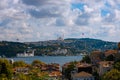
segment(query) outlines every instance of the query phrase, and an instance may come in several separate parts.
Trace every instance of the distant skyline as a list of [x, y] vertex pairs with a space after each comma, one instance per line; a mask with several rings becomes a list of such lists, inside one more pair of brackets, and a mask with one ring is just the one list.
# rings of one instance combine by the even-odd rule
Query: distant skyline
[[90, 38], [99, 39], [103, 40], [108, 41], [120, 42], [120, 0], [0, 0], [0, 40], [14, 41], [19, 40], [20, 42], [33, 41], [53, 40], [60, 36], [64, 36], [64, 38]]

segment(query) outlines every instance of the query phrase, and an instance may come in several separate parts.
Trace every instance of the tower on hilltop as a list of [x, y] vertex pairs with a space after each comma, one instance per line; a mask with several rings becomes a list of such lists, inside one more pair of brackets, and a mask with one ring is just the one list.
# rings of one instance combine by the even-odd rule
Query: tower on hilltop
[[57, 40], [62, 41], [64, 40], [64, 38], [60, 36], [60, 37], [57, 38]]
[[57, 40], [62, 41], [64, 41], [64, 34], [61, 36], [57, 36]]

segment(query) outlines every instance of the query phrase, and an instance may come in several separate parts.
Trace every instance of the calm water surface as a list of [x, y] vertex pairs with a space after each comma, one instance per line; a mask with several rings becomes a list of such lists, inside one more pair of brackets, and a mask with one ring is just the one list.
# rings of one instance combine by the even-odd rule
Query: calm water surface
[[23, 57], [19, 58], [18, 57], [12, 58], [8, 58], [10, 59], [14, 59], [14, 61], [17, 61], [22, 60], [29, 64], [33, 63], [32, 62], [32, 61], [37, 60], [39, 60], [49, 64], [50, 63], [57, 63], [61, 65], [61, 66], [66, 63], [72, 61], [80, 61], [82, 58], [82, 56], [35, 56], [33, 57], [27, 57], [21, 58]]

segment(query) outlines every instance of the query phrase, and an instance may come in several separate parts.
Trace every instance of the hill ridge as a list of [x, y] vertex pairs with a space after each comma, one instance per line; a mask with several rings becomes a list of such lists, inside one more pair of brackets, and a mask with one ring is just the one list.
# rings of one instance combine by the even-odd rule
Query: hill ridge
[[[15, 42], [1, 41], [0, 44], [0, 56], [3, 55], [10, 57], [13, 56], [17, 56], [15, 55], [19, 52], [25, 52], [23, 51], [29, 47], [32, 47], [30, 48], [36, 49], [35, 54], [35, 55], [39, 56], [44, 55], [77, 55], [83, 52], [84, 51], [91, 53], [94, 50], [99, 50], [104, 51], [110, 49], [117, 49], [117, 42], [113, 42], [105, 41], [97, 39], [87, 38], [66, 38], [68, 39], [60, 40], [52, 40], [46, 41], [30, 42], [21, 43], [19, 42]], [[6, 45], [3, 45], [4, 44]]]

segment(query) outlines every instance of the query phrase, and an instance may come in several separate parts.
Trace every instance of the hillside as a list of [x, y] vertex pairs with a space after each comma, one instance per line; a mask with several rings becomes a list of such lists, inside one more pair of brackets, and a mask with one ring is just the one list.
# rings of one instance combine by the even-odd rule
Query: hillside
[[[117, 43], [115, 42], [111, 42], [99, 40], [98, 39], [82, 38], [78, 39], [74, 38], [70, 38], [66, 39], [64, 41], [56, 40], [44, 41], [34, 42], [30, 42], [24, 43], [30, 45], [34, 48], [36, 49], [36, 54], [39, 55], [74, 55], [79, 54], [83, 52], [89, 52], [89, 53], [94, 50], [99, 50], [104, 51], [110, 49], [117, 49]], [[61, 52], [59, 51], [63, 51], [63, 53]], [[66, 54], [65, 52], [66, 50]]]
[[24, 52], [24, 51], [28, 46], [26, 44], [17, 42], [11, 42], [5, 41], [1, 41], [0, 44], [0, 56], [2, 56], [11, 57], [16, 56], [17, 53]]
[[36, 50], [35, 53], [35, 55], [41, 56], [44, 55], [55, 55], [53, 56], [58, 55], [77, 55], [83, 52], [87, 52], [89, 53], [94, 50], [100, 50], [102, 51], [110, 49], [117, 49], [117, 43], [113, 42], [109, 42], [96, 39], [84, 38], [79, 39], [73, 38], [69, 38], [62, 41], [60, 40], [51, 40], [47, 41], [31, 42], [20, 43], [18, 42], [13, 42], [1, 41], [0, 44], [0, 56], [5, 55], [7, 57], [12, 57], [16, 56], [16, 54], [20, 52], [24, 52], [24, 50], [25, 50], [29, 47], [31, 47]]

